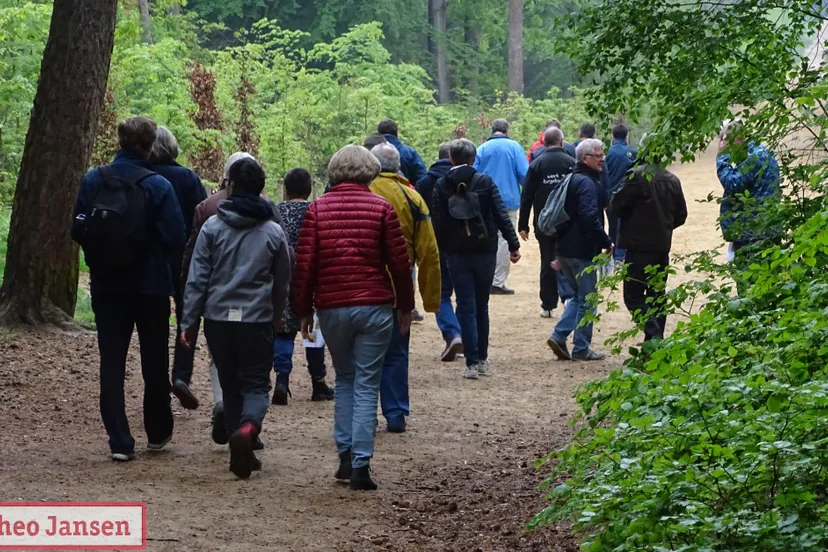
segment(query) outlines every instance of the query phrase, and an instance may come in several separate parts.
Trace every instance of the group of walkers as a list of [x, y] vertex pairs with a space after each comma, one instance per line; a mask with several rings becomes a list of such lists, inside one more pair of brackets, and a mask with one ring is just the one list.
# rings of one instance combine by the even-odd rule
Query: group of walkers
[[[334, 435], [340, 460], [335, 476], [357, 490], [377, 489], [370, 474], [379, 405], [390, 433], [404, 433], [410, 409], [408, 379], [410, 327], [423, 316], [415, 310], [415, 281], [427, 313], [434, 313], [445, 343], [440, 358], [447, 363], [464, 356], [463, 378], [471, 380], [494, 373], [489, 354], [489, 296], [515, 294], [506, 286], [510, 264], [520, 261], [520, 238], [528, 241], [530, 212], [541, 253], [540, 289], [541, 317], [551, 319], [560, 301], [565, 307], [547, 343], [559, 360], [600, 360], [605, 356], [591, 348], [592, 324], [580, 322], [593, 310], [587, 297], [596, 291], [597, 271], [590, 268], [603, 250], [629, 265], [623, 296], [628, 309], [643, 321], [646, 340], [663, 338], [666, 319], [658, 310], [666, 282], [651, 282], [649, 266], [667, 268], [673, 230], [684, 223], [688, 213], [678, 178], [656, 164], [637, 164], [637, 152], [627, 145], [628, 129], [620, 124], [613, 129], [613, 143], [606, 154], [592, 124], [583, 124], [578, 142], [566, 143], [558, 121], [552, 119], [528, 155], [509, 135], [509, 122], [500, 119], [493, 122], [491, 137], [479, 148], [465, 138], [441, 144], [437, 160], [428, 170], [419, 154], [400, 140], [394, 120], [383, 120], [362, 146], [346, 145], [329, 160], [326, 192], [312, 202], [313, 179], [306, 169], [294, 168], [283, 177], [284, 201], [276, 205], [264, 195], [266, 172], [250, 154], [239, 152], [229, 156], [221, 185], [209, 198], [196, 173], [177, 164], [178, 144], [169, 130], [144, 117], [133, 117], [118, 125], [120, 150], [111, 164], [90, 170], [82, 180], [74, 213], [71, 236], [83, 247], [91, 274], [91, 293], [100, 350], [100, 409], [114, 461], [133, 461], [135, 443], [128, 424], [124, 402], [125, 365], [133, 330], [138, 329], [144, 385], [144, 421], [149, 451], [161, 451], [173, 438], [172, 392], [186, 409], [197, 409], [200, 403], [190, 388], [195, 346], [203, 318], [214, 399], [212, 440], [230, 447], [230, 470], [241, 479], [262, 468], [254, 452], [265, 447], [259, 436], [268, 406], [288, 404], [295, 339], [302, 334], [314, 401], [334, 400]], [[725, 188], [726, 232], [734, 236], [734, 220], [754, 213], [741, 205], [741, 195], [774, 190], [766, 169], [772, 158], [765, 149], [751, 143], [748, 164], [758, 188], [742, 166], [733, 167], [725, 154], [719, 158], [719, 175]], [[174, 349], [172, 378], [169, 373], [170, 296], [174, 299], [178, 333]], [[550, 232], [545, 226], [545, 213], [556, 200], [563, 216]], [[740, 251], [767, 236], [753, 233], [731, 239]], [[326, 382], [325, 347], [329, 350], [336, 377], [334, 390]], [[735, 133], [723, 133], [721, 144], [736, 143]], [[273, 394], [269, 396], [271, 368], [277, 373]], [[571, 354], [566, 341], [573, 334], [574, 344]]]

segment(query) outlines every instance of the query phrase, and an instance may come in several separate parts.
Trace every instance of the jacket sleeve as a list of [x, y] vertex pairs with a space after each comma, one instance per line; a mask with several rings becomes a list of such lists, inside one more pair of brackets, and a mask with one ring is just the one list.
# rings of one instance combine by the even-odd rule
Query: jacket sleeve
[[498, 229], [508, 243], [510, 252], [514, 252], [520, 250], [520, 245], [514, 227], [503, 202], [497, 187], [492, 183], [490, 184], [492, 205], [492, 215], [495, 219], [496, 225]]
[[285, 309], [289, 296], [291, 280], [291, 260], [289, 252], [289, 247], [284, 232], [280, 227], [277, 233], [277, 245], [278, 249], [274, 257], [271, 271], [273, 279], [272, 299], [274, 318], [274, 322], [278, 321], [281, 317]]
[[204, 203], [200, 202], [196, 207], [192, 224], [192, 230], [184, 249], [182, 258], [181, 275], [181, 283], [186, 282], [188, 277], [189, 269], [195, 246], [199, 233], [204, 223]]
[[313, 202], [306, 211], [296, 250], [296, 270], [292, 280], [291, 293], [291, 305], [294, 312], [300, 318], [312, 316], [313, 312], [313, 297], [316, 281], [318, 262], [317, 219], [316, 206]]
[[91, 171], [81, 179], [72, 218], [70, 234], [73, 240], [83, 247], [84, 226], [84, 222], [76, 220], [78, 216], [87, 212], [92, 201], [91, 183], [92, 171]]
[[408, 249], [395, 211], [389, 204], [383, 217], [382, 223], [383, 227], [381, 248], [383, 248], [383, 256], [386, 260], [388, 269], [391, 275], [396, 296], [396, 305], [398, 310], [404, 312], [411, 312], [415, 309], [413, 282], [411, 275], [411, 267], [408, 254]]
[[159, 197], [157, 222], [156, 228], [166, 251], [175, 253], [183, 250], [187, 238], [185, 226], [181, 209], [172, 186], [165, 180], [167, 183]]
[[213, 236], [208, 230], [199, 233], [195, 244], [184, 293], [184, 311], [181, 326], [185, 331], [196, 327], [203, 315], [207, 292], [207, 288], [211, 277], [213, 265], [212, 255], [213, 245]]
[[717, 172], [719, 180], [723, 187], [725, 197], [743, 194], [751, 188], [751, 183], [755, 183], [759, 180], [761, 171], [767, 166], [767, 160], [755, 153], [749, 156], [744, 162], [735, 167], [731, 166], [731, 155], [722, 155], [717, 158]]
[[603, 226], [603, 209], [600, 203], [597, 186], [589, 186], [582, 183], [578, 188], [577, 194], [578, 214], [581, 229], [585, 232], [592, 242], [604, 249], [611, 247], [612, 243]]
[[640, 188], [641, 184], [640, 179], [645, 177], [636, 172], [632, 180], [623, 180], [621, 185], [611, 199], [608, 211], [609, 215], [620, 218], [625, 218], [634, 207], [637, 200], [640, 196]]
[[442, 236], [445, 214], [443, 210], [443, 195], [438, 180], [433, 187], [432, 198], [431, 220], [438, 247], [440, 247]]
[[427, 169], [424, 162], [419, 154], [412, 147], [411, 152], [411, 163], [413, 167], [414, 171], [414, 176], [411, 182], [418, 182], [427, 175]]
[[518, 231], [529, 231], [529, 224], [530, 212], [533, 206], [535, 196], [538, 186], [539, 173], [534, 167], [530, 165], [523, 186], [521, 194], [521, 200], [518, 224]]
[[520, 185], [524, 182], [529, 168], [529, 161], [525, 156], [525, 152], [519, 144], [515, 141], [514, 150], [514, 162], [513, 160], [516, 182]]
[[[433, 226], [430, 218], [416, 224], [415, 242], [417, 246], [416, 251], [417, 257], [416, 261], [418, 268], [418, 283], [420, 292], [426, 312], [435, 313], [439, 310], [441, 301], [442, 285], [440, 266], [440, 255]], [[422, 209], [424, 213], [428, 212], [423, 204]]]
[[688, 214], [685, 197], [684, 196], [680, 181], [677, 177], [674, 177], [676, 198], [676, 204], [673, 219], [673, 230], [685, 224]]

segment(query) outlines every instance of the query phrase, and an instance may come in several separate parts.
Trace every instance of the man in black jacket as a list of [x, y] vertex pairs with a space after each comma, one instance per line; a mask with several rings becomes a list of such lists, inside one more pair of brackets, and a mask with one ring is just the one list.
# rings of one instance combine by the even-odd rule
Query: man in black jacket
[[[665, 293], [666, 279], [673, 231], [685, 223], [687, 216], [687, 208], [679, 179], [668, 171], [653, 164], [640, 167], [635, 170], [631, 179], [625, 180], [611, 200], [609, 213], [620, 220], [618, 246], [626, 248], [627, 278], [624, 284], [624, 302], [635, 319], [637, 312], [645, 322], [644, 331], [646, 340], [663, 338], [667, 316], [660, 314], [648, 315], [649, 311], [659, 309]], [[649, 266], [657, 267], [657, 273], [649, 274], [645, 269]]]
[[563, 135], [559, 128], [552, 126], [544, 132], [544, 152], [531, 164], [523, 185], [518, 228], [521, 237], [524, 241], [528, 241], [530, 209], [534, 211], [533, 224], [535, 235], [540, 247], [541, 257], [540, 284], [541, 318], [551, 318], [552, 312], [558, 306], [558, 291], [557, 272], [552, 267], [552, 263], [555, 259], [556, 238], [552, 236], [548, 236], [538, 231], [538, 218], [545, 205], [552, 190], [559, 186], [572, 171], [577, 162], [562, 149]]
[[[557, 228], [557, 261], [561, 270], [575, 290], [575, 296], [568, 302], [562, 315], [547, 343], [560, 360], [602, 360], [606, 356], [590, 349], [593, 331], [592, 324], [579, 325], [588, 311], [595, 311], [587, 304], [587, 297], [597, 290], [597, 271], [584, 272], [593, 265], [593, 258], [603, 251], [612, 252], [613, 244], [605, 231], [603, 207], [606, 203], [604, 189], [599, 182], [605, 158], [602, 141], [594, 139], [585, 139], [576, 148], [577, 164], [570, 183], [565, 203], [565, 210], [570, 220]], [[567, 348], [566, 340], [574, 331], [574, 346], [571, 356]]]

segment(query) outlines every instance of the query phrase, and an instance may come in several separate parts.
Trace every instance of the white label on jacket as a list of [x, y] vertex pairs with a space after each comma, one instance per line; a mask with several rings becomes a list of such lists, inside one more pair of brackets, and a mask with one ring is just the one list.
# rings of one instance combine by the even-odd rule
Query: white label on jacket
[[230, 308], [228, 314], [228, 322], [241, 322], [243, 317], [243, 309], [239, 308]]

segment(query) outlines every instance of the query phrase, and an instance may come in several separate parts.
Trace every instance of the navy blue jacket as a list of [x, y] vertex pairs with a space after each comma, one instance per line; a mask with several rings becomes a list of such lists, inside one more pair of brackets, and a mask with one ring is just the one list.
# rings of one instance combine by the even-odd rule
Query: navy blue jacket
[[557, 255], [565, 257], [587, 260], [591, 260], [603, 250], [608, 248], [613, 244], [604, 229], [604, 208], [606, 204], [606, 193], [600, 182], [600, 173], [595, 172], [583, 164], [579, 162], [574, 171], [569, 187], [565, 204], [565, 210], [570, 220], [558, 227]]
[[173, 160], [167, 163], [153, 163], [154, 170], [169, 181], [175, 192], [184, 220], [186, 235], [191, 235], [192, 227], [196, 206], [208, 197], [199, 177], [194, 171], [182, 166]]
[[428, 170], [427, 175], [415, 183], [415, 189], [423, 197], [430, 212], [433, 210], [432, 205], [434, 193], [434, 188], [437, 181], [448, 174], [452, 167], [450, 159], [441, 159], [434, 163]]
[[610, 147], [607, 152], [604, 170], [607, 174], [605, 184], [610, 197], [616, 192], [624, 181], [630, 176], [637, 157], [637, 150], [630, 148], [625, 140], [614, 139]]
[[427, 172], [425, 164], [419, 154], [412, 148], [402, 143], [398, 137], [390, 134], [384, 134], [386, 140], [394, 146], [399, 151], [401, 164], [400, 169], [403, 175], [408, 179], [410, 183], [416, 183], [425, 176]]
[[[160, 175], [154, 175], [144, 179], [141, 183], [146, 199], [146, 214], [150, 230], [147, 260], [131, 274], [114, 276], [91, 270], [91, 292], [93, 297], [99, 294], [132, 294], [156, 296], [172, 296], [174, 289], [173, 273], [178, 269], [171, 266], [180, 258], [186, 239], [184, 220], [173, 188], [169, 181]], [[71, 234], [73, 239], [83, 247], [83, 227], [76, 219], [79, 214], [87, 213], [102, 182], [102, 177], [99, 167], [89, 171], [82, 179], [73, 215]], [[130, 173], [137, 167], [154, 170], [149, 160], [122, 150], [116, 154], [111, 166], [114, 173], [121, 178], [129, 178]]]

